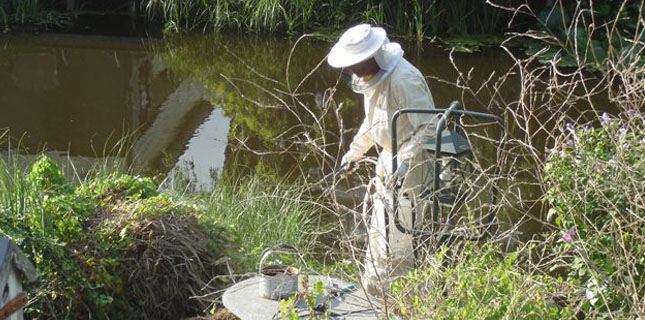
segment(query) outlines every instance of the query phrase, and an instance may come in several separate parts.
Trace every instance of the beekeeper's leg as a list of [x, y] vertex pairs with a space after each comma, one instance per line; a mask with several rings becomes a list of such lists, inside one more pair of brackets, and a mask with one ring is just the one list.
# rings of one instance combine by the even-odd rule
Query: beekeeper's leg
[[[407, 194], [398, 198], [397, 210], [398, 214], [394, 214], [392, 206], [392, 193], [391, 186], [387, 186], [384, 182], [389, 180], [391, 176], [391, 156], [390, 152], [382, 151], [376, 169], [377, 175], [374, 179], [375, 191], [372, 197], [373, 203], [365, 265], [364, 284], [368, 288], [381, 291], [387, 289], [391, 280], [396, 277], [404, 275], [415, 268], [414, 239], [412, 235], [401, 231], [396, 226], [397, 222], [405, 228], [411, 230], [415, 228], [414, 222], [419, 220], [414, 215], [411, 204], [411, 195]], [[402, 190], [407, 191], [402, 193], [416, 192], [421, 188], [420, 184], [425, 183], [422, 178], [426, 172], [415, 165], [413, 160]], [[388, 216], [387, 235], [385, 219], [386, 213]]]
[[363, 279], [362, 280], [363, 284], [370, 294], [376, 295], [385, 291], [388, 284], [387, 251], [387, 247], [385, 231], [385, 200], [376, 191], [372, 195], [371, 218], [369, 223], [368, 236], [368, 242], [365, 259]]
[[[408, 171], [404, 178], [402, 187], [398, 192], [398, 208], [391, 210], [391, 232], [390, 243], [392, 262], [391, 277], [403, 276], [415, 268], [416, 260], [415, 252], [419, 244], [415, 236], [410, 232], [420, 229], [427, 209], [427, 203], [423, 201], [423, 194], [433, 182], [432, 175], [433, 169], [432, 162], [421, 149], [408, 163]], [[397, 213], [400, 226], [407, 232], [402, 232], [396, 225]]]

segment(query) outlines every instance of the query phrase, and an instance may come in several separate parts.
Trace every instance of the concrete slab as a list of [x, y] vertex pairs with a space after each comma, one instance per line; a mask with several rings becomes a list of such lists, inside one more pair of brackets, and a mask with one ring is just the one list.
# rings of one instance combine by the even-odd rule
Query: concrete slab
[[[234, 314], [243, 320], [256, 320], [281, 319], [280, 308], [280, 301], [272, 300], [264, 298], [259, 295], [259, 285], [260, 277], [257, 276], [237, 283], [226, 290], [223, 296], [223, 303], [226, 308]], [[364, 320], [378, 319], [378, 307], [374, 299], [368, 300], [363, 291], [358, 289], [330, 301], [331, 319]], [[300, 311], [301, 318], [308, 319], [308, 312], [304, 301], [297, 301], [296, 306]], [[311, 276], [309, 280], [310, 290], [312, 285], [315, 281], [320, 280], [327, 283], [329, 278], [321, 276]], [[334, 286], [341, 288], [349, 284], [337, 279], [331, 279]], [[300, 284], [300, 290], [302, 290], [302, 285]]]

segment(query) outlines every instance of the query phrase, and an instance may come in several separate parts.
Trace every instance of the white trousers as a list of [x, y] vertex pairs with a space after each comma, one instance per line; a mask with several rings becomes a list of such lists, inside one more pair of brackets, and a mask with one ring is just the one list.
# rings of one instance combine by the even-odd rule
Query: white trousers
[[[376, 175], [371, 182], [371, 202], [371, 209], [366, 202], [363, 209], [363, 216], [365, 220], [370, 212], [367, 251], [365, 256], [363, 282], [367, 289], [374, 293], [387, 291], [390, 281], [400, 276], [404, 276], [415, 267], [415, 257], [414, 253], [416, 244], [413, 235], [401, 231], [396, 226], [396, 216], [393, 209], [393, 188], [391, 168], [392, 162], [391, 153], [383, 150], [379, 157], [376, 168]], [[421, 225], [425, 210], [425, 206], [419, 197], [425, 189], [431, 187], [433, 179], [433, 162], [430, 154], [421, 150], [408, 164], [409, 168], [397, 197], [397, 203], [398, 218], [401, 225], [408, 229], [414, 229]], [[388, 218], [387, 227], [385, 220], [386, 214]], [[416, 204], [413, 209], [412, 203]]]

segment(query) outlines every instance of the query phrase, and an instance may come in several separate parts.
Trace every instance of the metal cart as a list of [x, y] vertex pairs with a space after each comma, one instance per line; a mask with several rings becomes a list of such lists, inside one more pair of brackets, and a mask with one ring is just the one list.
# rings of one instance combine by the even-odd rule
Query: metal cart
[[[434, 237], [437, 249], [446, 243], [460, 239], [464, 240], [477, 241], [486, 236], [489, 232], [482, 232], [476, 235], [459, 232], [451, 229], [451, 223], [440, 224], [440, 213], [442, 209], [449, 212], [457, 209], [456, 203], [464, 199], [463, 194], [456, 194], [455, 190], [457, 186], [442, 186], [441, 174], [460, 164], [460, 159], [472, 155], [472, 149], [466, 136], [454, 125], [452, 129], [447, 124], [458, 118], [467, 117], [485, 121], [492, 121], [498, 124], [500, 128], [500, 136], [496, 146], [496, 163], [499, 163], [506, 135], [502, 118], [491, 114], [460, 110], [460, 101], [453, 101], [447, 109], [402, 109], [395, 112], [391, 120], [392, 140], [392, 172], [396, 172], [398, 168], [397, 120], [403, 115], [413, 113], [421, 114], [440, 115], [437, 123], [435, 138], [424, 144], [426, 150], [434, 151], [434, 178], [432, 186], [427, 186], [426, 201], [431, 202], [430, 211], [432, 222], [429, 228], [410, 228], [404, 225], [401, 220], [399, 206], [399, 190], [401, 183], [396, 185], [392, 195], [395, 225], [400, 232], [414, 235], [415, 238], [422, 237]], [[495, 212], [491, 210], [480, 220], [487, 231], [495, 224]], [[497, 188], [493, 187], [490, 191], [491, 208], [497, 201]], [[385, 214], [386, 239], [389, 244], [389, 215]], [[500, 166], [496, 164], [494, 176], [499, 174]], [[413, 220], [413, 226], [418, 225]]]

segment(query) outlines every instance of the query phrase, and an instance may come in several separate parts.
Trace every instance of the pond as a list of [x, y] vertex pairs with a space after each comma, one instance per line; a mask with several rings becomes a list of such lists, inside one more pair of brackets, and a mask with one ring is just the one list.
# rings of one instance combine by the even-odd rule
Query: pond
[[[354, 93], [341, 81], [337, 72], [326, 65], [325, 57], [333, 41], [321, 36], [288, 39], [260, 34], [183, 35], [160, 39], [106, 36], [45, 34], [44, 35], [0, 37], [0, 128], [8, 128], [12, 137], [2, 145], [4, 156], [11, 149], [27, 155], [43, 150], [53, 158], [73, 160], [76, 174], [107, 157], [121, 157], [135, 170], [167, 176], [166, 184], [180, 183], [193, 191], [210, 190], [213, 179], [225, 171], [234, 171], [239, 174], [255, 172], [293, 178], [322, 176], [334, 168], [363, 118], [362, 97]], [[437, 107], [446, 108], [452, 100], [462, 100], [465, 110], [502, 113], [504, 106], [491, 105], [489, 101], [454, 84], [466, 80], [472, 89], [497, 80], [515, 65], [504, 50], [495, 48], [472, 54], [451, 52], [432, 44], [401, 41], [406, 57], [426, 75]], [[483, 139], [475, 143], [481, 157], [492, 164], [495, 156], [493, 143]], [[505, 85], [496, 94], [514, 100], [519, 94], [519, 86]], [[114, 145], [126, 135], [128, 143], [127, 152], [115, 151]], [[500, 130], [489, 130], [483, 135], [495, 138]], [[523, 193], [529, 194], [539, 192], [528, 188]]]
[[[195, 177], [203, 181], [233, 162], [224, 159], [235, 159], [255, 165], [262, 158], [278, 149], [271, 146], [288, 125], [289, 120], [279, 108], [249, 108], [234, 97], [244, 84], [236, 84], [234, 79], [257, 82], [254, 87], [267, 83], [274, 88], [284, 87], [286, 62], [295, 41], [259, 35], [186, 36], [166, 42], [154, 39], [49, 34], [37, 36], [17, 36], [0, 38], [0, 128], [10, 128], [12, 139], [28, 152], [36, 152], [40, 150], [77, 157], [99, 157], [105, 154], [115, 141], [127, 133], [137, 132], [132, 157], [138, 168], [155, 172], [165, 172], [179, 163], [195, 162]], [[460, 100], [462, 92], [438, 80], [455, 81], [456, 73], [450, 61], [448, 51], [426, 44], [421, 46], [413, 42], [407, 44], [406, 56], [426, 75], [438, 78], [429, 80], [437, 107], [445, 107], [453, 100]], [[292, 82], [298, 81], [324, 59], [332, 43], [309, 39], [294, 49], [289, 71]], [[455, 54], [455, 63], [462, 69], [473, 69], [476, 82], [479, 75], [484, 82], [495, 69], [509, 68], [512, 63], [501, 50], [490, 50], [475, 54]], [[319, 96], [337, 81], [338, 74], [324, 63], [303, 85], [299, 91]], [[340, 84], [334, 99], [345, 102], [349, 110], [344, 116], [348, 128], [355, 128], [362, 119], [361, 97]], [[264, 155], [245, 156], [227, 150], [227, 146], [237, 145], [241, 135]]]

